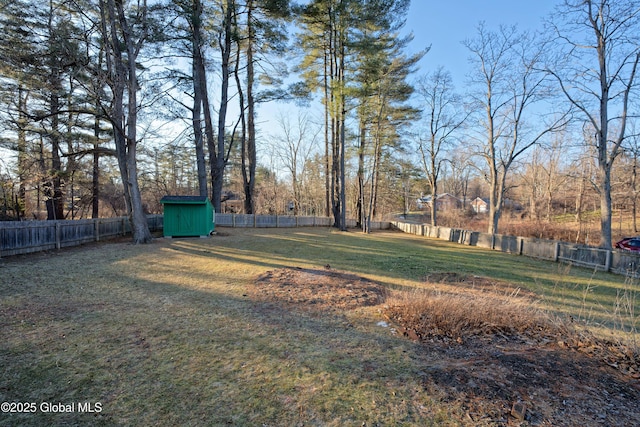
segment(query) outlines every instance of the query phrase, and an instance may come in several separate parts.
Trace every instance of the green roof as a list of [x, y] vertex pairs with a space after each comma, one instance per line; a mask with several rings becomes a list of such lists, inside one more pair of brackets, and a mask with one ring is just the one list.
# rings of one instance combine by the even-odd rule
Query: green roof
[[165, 196], [159, 201], [163, 204], [206, 204], [209, 199], [205, 196]]

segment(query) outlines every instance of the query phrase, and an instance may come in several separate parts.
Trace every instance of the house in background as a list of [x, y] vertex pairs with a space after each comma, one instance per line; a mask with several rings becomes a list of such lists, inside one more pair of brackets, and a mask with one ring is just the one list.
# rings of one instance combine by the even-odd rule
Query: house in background
[[[473, 211], [478, 214], [489, 213], [489, 198], [483, 198], [477, 197], [471, 201], [471, 206]], [[523, 206], [517, 202], [510, 199], [504, 199], [502, 207], [506, 210], [510, 210], [515, 212], [519, 212], [523, 210]]]
[[421, 210], [426, 208], [429, 204], [431, 200], [431, 196], [430, 195], [428, 196], [423, 196], [417, 199], [416, 202], [416, 207]]
[[[462, 201], [456, 197], [448, 193], [444, 193], [436, 196], [436, 209], [441, 211], [456, 210], [462, 208]], [[419, 209], [426, 209], [430, 208], [432, 201], [432, 196], [428, 195], [417, 199], [416, 204]]]
[[239, 213], [243, 212], [244, 208], [244, 202], [239, 195], [229, 190], [223, 190], [221, 198], [221, 207], [222, 213]]
[[487, 213], [489, 210], [489, 199], [477, 197], [471, 201], [471, 206], [474, 213]]

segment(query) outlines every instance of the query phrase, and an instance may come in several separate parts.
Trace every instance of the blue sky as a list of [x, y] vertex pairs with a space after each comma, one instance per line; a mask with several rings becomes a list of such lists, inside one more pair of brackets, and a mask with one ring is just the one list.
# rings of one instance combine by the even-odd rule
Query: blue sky
[[431, 50], [421, 61], [419, 74], [424, 74], [442, 66], [451, 72], [458, 90], [462, 89], [468, 69], [467, 63], [468, 51], [461, 43], [464, 39], [476, 37], [478, 22], [484, 21], [489, 29], [496, 29], [501, 25], [517, 25], [520, 30], [530, 29], [530, 30], [542, 28], [542, 18], [553, 12], [555, 5], [560, 4], [563, 0], [450, 0], [446, 1], [430, 0], [412, 0], [404, 30], [413, 32], [415, 37], [410, 49], [417, 51], [431, 45]]
[[[532, 30], [542, 28], [542, 18], [550, 14], [561, 0], [412, 0], [403, 33], [413, 32], [414, 40], [409, 47], [409, 53], [417, 52], [431, 45], [431, 49], [420, 62], [416, 77], [433, 71], [441, 66], [451, 72], [456, 89], [459, 93], [464, 92], [465, 77], [469, 71], [467, 60], [469, 52], [461, 43], [464, 39], [476, 37], [477, 26], [483, 20], [489, 29], [496, 29], [501, 25], [517, 25], [520, 30]], [[268, 142], [271, 136], [282, 133], [277, 118], [279, 114], [285, 114], [294, 124], [299, 107], [292, 103], [271, 103], [260, 107], [258, 117], [258, 125], [263, 133], [263, 143]], [[322, 122], [322, 109], [317, 105], [309, 111], [318, 123]]]

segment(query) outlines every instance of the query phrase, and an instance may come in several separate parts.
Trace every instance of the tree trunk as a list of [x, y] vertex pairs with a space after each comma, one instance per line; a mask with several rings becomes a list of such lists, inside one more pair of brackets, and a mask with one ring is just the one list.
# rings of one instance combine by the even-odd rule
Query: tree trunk
[[336, 96], [335, 89], [336, 84], [339, 84], [338, 73], [338, 54], [337, 43], [338, 39], [337, 34], [335, 18], [330, 10], [331, 21], [330, 32], [330, 98], [329, 103], [330, 107], [332, 160], [331, 177], [331, 194], [332, 212], [334, 219], [334, 227], [341, 229], [340, 203], [339, 172], [340, 168], [339, 123], [337, 111], [339, 107], [336, 105], [338, 97]]
[[[241, 131], [240, 139], [241, 151], [241, 174], [243, 182], [243, 191], [245, 195], [244, 206], [244, 211], [247, 215], [253, 212], [252, 192], [249, 186], [248, 161], [247, 126], [247, 121], [245, 113], [245, 98], [240, 77], [240, 46], [238, 46], [238, 52], [236, 59], [234, 71], [234, 75], [238, 92], [238, 96]], [[233, 137], [235, 139], [235, 129]]]
[[98, 140], [99, 134], [99, 122], [96, 118], [96, 125], [94, 128], [94, 135], [96, 135], [96, 140], [94, 144], [93, 154], [92, 175], [92, 218], [94, 219], [99, 218], [99, 176], [100, 172], [99, 163]]
[[488, 234], [497, 234], [498, 232], [499, 221], [502, 213], [502, 203], [504, 184], [500, 183], [501, 178], [504, 182], [504, 176], [499, 176], [500, 172], [495, 169], [492, 173], [490, 189], [489, 215]]
[[248, 179], [245, 180], [245, 213], [250, 214], [255, 213], [254, 199], [256, 172], [257, 161], [256, 142], [255, 116], [254, 81], [254, 63], [253, 50], [256, 37], [255, 30], [253, 23], [254, 0], [248, 0], [247, 5], [247, 20], [248, 36], [246, 52], [247, 61], [247, 147]]
[[601, 166], [600, 169], [600, 198], [601, 220], [601, 230], [600, 247], [608, 249], [612, 249], [612, 209], [610, 168]]
[[132, 39], [132, 35], [129, 30], [128, 23], [124, 17], [124, 13], [121, 13], [123, 30], [125, 37], [127, 52], [128, 78], [127, 93], [128, 97], [126, 150], [127, 156], [127, 166], [129, 182], [132, 212], [131, 216], [133, 240], [135, 244], [149, 243], [153, 238], [148, 227], [148, 222], [143, 207], [142, 199], [138, 180], [137, 163], [137, 114], [138, 110], [137, 95], [138, 90], [137, 69], [136, 63], [138, 48]]
[[370, 190], [368, 211], [367, 220], [367, 232], [368, 230], [369, 222], [375, 215], [375, 209], [377, 202], [377, 185], [379, 177], [379, 168], [380, 158], [381, 144], [379, 138], [379, 132], [376, 132], [376, 135], [374, 137], [374, 149], [373, 162], [371, 176], [371, 183]]
[[631, 195], [632, 199], [632, 226], [635, 233], [639, 232], [638, 231], [637, 222], [637, 201], [638, 195], [637, 184], [637, 164], [638, 160], [637, 151], [635, 151], [633, 161], [631, 181], [631, 187], [632, 191]]
[[340, 183], [340, 224], [339, 229], [342, 231], [347, 231], [346, 216], [346, 181], [345, 170], [346, 166], [345, 161], [346, 139], [346, 107], [345, 80], [345, 63], [346, 59], [345, 50], [344, 34], [343, 33], [340, 44], [339, 68], [338, 77], [340, 84], [339, 103], [340, 101], [339, 120], [339, 126], [340, 130], [339, 141], [339, 151], [340, 155], [339, 164], [340, 175], [339, 179]]
[[329, 87], [329, 82], [328, 84], [329, 77], [328, 54], [327, 49], [325, 49], [324, 56], [324, 74], [323, 79], [324, 101], [324, 124], [325, 154], [324, 161], [325, 183], [325, 216], [328, 217], [331, 215], [331, 202], [332, 198], [331, 181], [331, 170], [330, 163], [331, 165], [330, 152], [330, 126]]
[[201, 21], [203, 12], [202, 7], [202, 2], [199, 0], [194, 0], [191, 18], [192, 32], [192, 73], [194, 93], [192, 116], [192, 125], [194, 133], [194, 141], [195, 147], [199, 196], [208, 197], [208, 185], [204, 146], [204, 139], [202, 127], [202, 98], [203, 89], [201, 86], [202, 79], [200, 73], [205, 72], [204, 60], [203, 56], [202, 47]]
[[[107, 0], [107, 4], [100, 2], [104, 36], [109, 39], [107, 56], [107, 66], [111, 79], [113, 98], [110, 117], [113, 127], [118, 162], [123, 184], [128, 214], [131, 224], [133, 239], [134, 244], [147, 243], [152, 240], [143, 206], [138, 182], [136, 157], [137, 145], [136, 135], [137, 127], [137, 94], [138, 84], [136, 70], [136, 60], [140, 45], [134, 42], [132, 33], [123, 8], [123, 3], [112, 0]], [[126, 89], [128, 98], [126, 121], [124, 111], [124, 95]], [[138, 43], [142, 43], [145, 35], [139, 35]], [[122, 50], [123, 46], [127, 52], [126, 62]], [[146, 8], [146, 1], [141, 7]]]
[[437, 225], [437, 203], [438, 191], [437, 182], [434, 181], [432, 184], [432, 196], [430, 208], [431, 222], [432, 227]]
[[438, 182], [439, 175], [440, 171], [440, 167], [436, 164], [436, 143], [435, 138], [436, 136], [432, 134], [431, 139], [431, 153], [430, 157], [431, 163], [431, 167], [430, 182], [432, 189], [431, 217], [431, 226], [437, 226], [437, 210]]
[[357, 220], [357, 226], [366, 232], [366, 215], [364, 201], [365, 196], [364, 191], [365, 184], [364, 169], [364, 160], [366, 141], [366, 125], [364, 119], [364, 112], [361, 116], [360, 125], [360, 145], [358, 151], [358, 169], [357, 173], [358, 191], [358, 195], [356, 208]]
[[21, 219], [24, 215], [26, 210], [26, 183], [28, 171], [27, 164], [27, 151], [26, 128], [27, 122], [26, 111], [28, 92], [23, 89], [21, 85], [18, 88], [18, 120], [17, 139], [18, 161], [17, 163], [19, 184], [18, 197], [16, 209], [16, 213], [17, 219]]
[[218, 120], [217, 137], [215, 144], [212, 138], [209, 143], [211, 176], [212, 184], [212, 201], [216, 212], [221, 212], [221, 201], [226, 160], [225, 155], [226, 119], [228, 104], [229, 70], [230, 64], [230, 55], [232, 43], [232, 0], [227, 0], [225, 3], [224, 34], [221, 35], [220, 45], [221, 53], [221, 70], [222, 78], [220, 90], [221, 94]]
[[59, 220], [64, 219], [64, 209], [62, 185], [62, 167], [60, 145], [61, 140], [60, 125], [60, 95], [63, 91], [62, 86], [62, 71], [60, 61], [58, 57], [59, 51], [55, 45], [55, 30], [53, 20], [53, 4], [50, 0], [49, 5], [50, 12], [48, 19], [48, 39], [49, 37], [48, 58], [49, 74], [48, 78], [49, 104], [49, 112], [51, 119], [51, 129], [49, 134], [49, 138], [51, 143], [51, 168], [48, 174], [50, 178], [51, 192], [50, 197], [47, 201], [48, 220]]
[[62, 164], [60, 154], [59, 108], [59, 98], [57, 94], [61, 85], [57, 72], [51, 78], [52, 93], [50, 97], [49, 105], [51, 116], [51, 131], [50, 135], [51, 147], [51, 170], [49, 170], [51, 186], [51, 196], [47, 201], [48, 220], [59, 220], [64, 219], [64, 209], [62, 185]]
[[496, 234], [498, 229], [499, 216], [499, 212], [497, 212], [495, 204], [496, 200], [495, 191], [490, 191], [489, 210], [488, 233], [491, 234]]

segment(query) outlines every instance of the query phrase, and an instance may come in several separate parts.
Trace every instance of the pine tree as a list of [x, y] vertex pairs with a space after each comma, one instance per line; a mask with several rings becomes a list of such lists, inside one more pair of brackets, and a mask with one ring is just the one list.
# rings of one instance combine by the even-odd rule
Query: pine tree
[[[392, 128], [403, 119], [410, 119], [410, 109], [391, 104], [406, 101], [412, 89], [405, 82], [405, 78], [422, 54], [407, 58], [400, 51], [406, 42], [399, 38], [397, 31], [401, 26], [409, 4], [407, 0], [386, 1], [342, 0], [316, 0], [302, 8], [300, 20], [303, 31], [299, 43], [307, 53], [300, 66], [310, 90], [322, 91], [325, 110], [325, 147], [327, 170], [330, 174], [330, 184], [327, 190], [336, 227], [346, 229], [346, 182], [345, 178], [346, 120], [355, 99], [359, 97], [360, 131], [360, 189], [363, 187], [363, 165], [368, 126], [375, 146], [373, 150], [374, 166], [370, 201], [370, 214], [375, 214], [377, 176], [376, 167], [386, 138], [393, 137]], [[358, 211], [363, 212], [363, 191], [361, 191]]]
[[[256, 142], [256, 105], [258, 101], [255, 92], [256, 80], [255, 65], [260, 62], [265, 63], [265, 56], [284, 54], [284, 44], [288, 36], [283, 26], [284, 22], [290, 15], [289, 0], [246, 0], [245, 9], [246, 38], [243, 43], [246, 62], [246, 138], [242, 137], [242, 158], [241, 165], [245, 198], [245, 213], [251, 214], [255, 212], [255, 192], [257, 159]], [[240, 109], [244, 112], [243, 104]]]
[[[2, 32], [6, 38], [0, 53], [5, 60], [0, 68], [0, 73], [7, 82], [5, 96], [10, 105], [10, 123], [16, 134], [21, 205], [25, 206], [26, 180], [29, 162], [40, 165], [40, 178], [35, 187], [44, 194], [49, 219], [65, 219], [65, 188], [74, 191], [71, 179], [76, 172], [75, 150], [74, 141], [78, 139], [76, 130], [81, 126], [78, 120], [79, 114], [77, 104], [81, 103], [82, 92], [76, 83], [82, 67], [87, 60], [79, 41], [79, 30], [77, 16], [68, 7], [67, 2], [51, 0], [45, 3], [11, 2], [0, 10], [2, 18]], [[28, 141], [30, 137], [41, 141], [42, 149], [36, 151], [40, 157], [37, 161], [29, 159]]]

